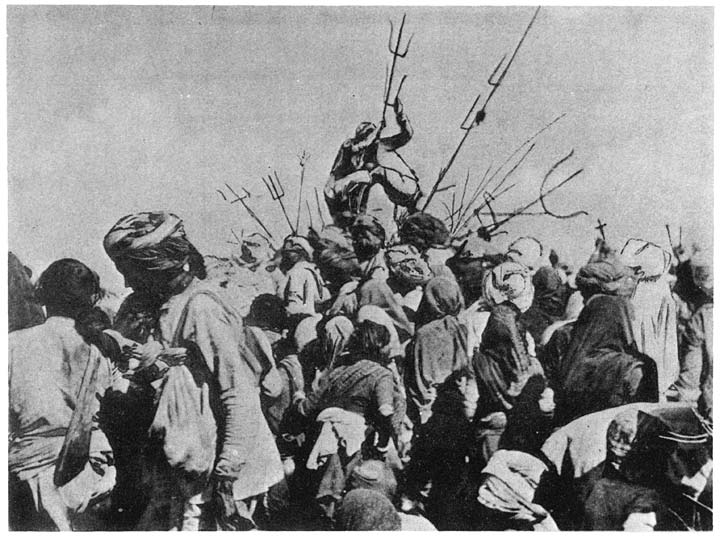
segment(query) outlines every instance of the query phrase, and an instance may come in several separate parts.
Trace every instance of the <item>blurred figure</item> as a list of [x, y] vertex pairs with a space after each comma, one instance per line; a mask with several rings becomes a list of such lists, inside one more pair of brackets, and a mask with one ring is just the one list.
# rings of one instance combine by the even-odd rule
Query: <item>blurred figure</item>
[[681, 353], [679, 377], [668, 392], [670, 398], [685, 401], [698, 401], [706, 414], [712, 416], [713, 348], [713, 293], [712, 252], [708, 250], [697, 252], [692, 261], [693, 265], [692, 270], [693, 282], [697, 290], [695, 295], [702, 294], [703, 299], [697, 298], [697, 303], [701, 304], [694, 312], [686, 329], [681, 342]]
[[42, 324], [45, 319], [45, 315], [35, 296], [34, 287], [31, 281], [31, 271], [21, 263], [19, 259], [11, 252], [8, 252], [8, 312], [9, 332]]

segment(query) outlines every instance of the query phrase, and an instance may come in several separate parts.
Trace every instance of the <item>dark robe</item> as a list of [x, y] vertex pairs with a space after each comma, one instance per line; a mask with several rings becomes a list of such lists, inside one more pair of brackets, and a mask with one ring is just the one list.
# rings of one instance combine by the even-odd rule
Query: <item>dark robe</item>
[[581, 416], [609, 408], [640, 401], [657, 401], [657, 370], [653, 360], [637, 351], [633, 338], [631, 324], [632, 306], [626, 298], [606, 295], [594, 295], [586, 304], [574, 326], [568, 350], [560, 369], [558, 406], [557, 413], [559, 422], [563, 424]]

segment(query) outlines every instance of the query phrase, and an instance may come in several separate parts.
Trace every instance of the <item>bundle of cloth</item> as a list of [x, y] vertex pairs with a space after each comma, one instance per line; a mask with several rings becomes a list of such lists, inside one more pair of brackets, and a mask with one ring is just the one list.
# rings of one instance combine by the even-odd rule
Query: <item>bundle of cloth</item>
[[565, 508], [555, 515], [562, 529], [607, 530], [640, 530], [707, 529], [711, 523], [709, 478], [712, 471], [712, 428], [707, 419], [687, 403], [639, 403], [606, 410], [579, 418], [552, 434], [542, 447], [543, 453], [560, 469], [562, 485], [557, 490], [568, 492], [562, 504]]

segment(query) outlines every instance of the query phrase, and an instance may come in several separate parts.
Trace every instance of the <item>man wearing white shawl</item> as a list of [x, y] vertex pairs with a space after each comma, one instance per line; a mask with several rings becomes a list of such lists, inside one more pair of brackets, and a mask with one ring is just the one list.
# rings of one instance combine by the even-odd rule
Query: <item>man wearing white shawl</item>
[[620, 254], [627, 265], [635, 270], [638, 277], [638, 285], [631, 299], [635, 314], [631, 322], [636, 343], [639, 351], [651, 357], [657, 363], [658, 377], [658, 392], [662, 398], [664, 393], [677, 377], [679, 372], [679, 361], [678, 357], [676, 308], [667, 277], [671, 262], [671, 254], [655, 244], [640, 239], [629, 239]]

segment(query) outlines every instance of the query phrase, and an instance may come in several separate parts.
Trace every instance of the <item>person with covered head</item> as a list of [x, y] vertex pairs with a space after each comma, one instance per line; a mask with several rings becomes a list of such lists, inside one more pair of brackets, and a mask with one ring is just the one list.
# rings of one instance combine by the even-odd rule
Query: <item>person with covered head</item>
[[412, 136], [413, 132], [400, 100], [396, 99], [393, 107], [400, 132], [390, 137], [380, 137], [385, 127], [384, 123], [379, 126], [369, 122], [363, 122], [358, 126], [354, 137], [347, 140], [341, 145], [332, 167], [328, 181], [324, 189], [325, 199], [335, 224], [342, 228], [348, 227], [356, 216], [366, 212], [368, 199], [371, 188], [376, 184], [381, 185], [388, 199], [394, 204], [414, 210], [421, 193], [418, 179], [415, 173], [396, 151], [408, 143]]
[[532, 281], [535, 292], [532, 305], [522, 316], [522, 321], [539, 348], [544, 331], [552, 324], [562, 319], [572, 290], [565, 284], [557, 271], [553, 267], [545, 266], [538, 269], [533, 276]]
[[311, 450], [307, 458], [306, 469], [319, 472], [313, 494], [328, 516], [332, 516], [334, 505], [341, 497], [349, 471], [362, 457], [384, 458], [394, 434], [393, 419], [395, 412], [395, 394], [393, 374], [389, 368], [390, 332], [386, 327], [370, 320], [364, 320], [358, 324], [350, 342], [347, 355], [325, 377], [319, 390], [308, 394], [298, 390], [295, 396], [295, 408], [299, 414], [315, 421], [317, 425], [311, 436]]
[[388, 276], [388, 271], [385, 259], [385, 250], [386, 233], [384, 228], [374, 216], [368, 215], [360, 215], [354, 221], [351, 228], [352, 244], [362, 271], [362, 279], [367, 280], [371, 279], [386, 280]]
[[474, 507], [472, 499], [473, 494], [470, 479], [472, 464], [476, 461], [469, 461], [468, 456], [473, 453], [474, 439], [472, 421], [475, 416], [478, 400], [478, 388], [472, 366], [466, 365], [451, 372], [444, 381], [436, 387], [435, 396], [428, 419], [424, 424], [415, 424], [409, 461], [406, 468], [401, 507], [405, 511], [423, 511], [440, 530], [472, 530], [471, 513]]
[[711, 437], [691, 408], [676, 405], [643, 410], [631, 408], [618, 413], [607, 429], [607, 453], [605, 461], [584, 476], [581, 487], [582, 517], [581, 530], [631, 531], [710, 530], [712, 525], [712, 516], [703, 496], [712, 474], [712, 460]]
[[693, 314], [681, 339], [680, 358], [680, 371], [678, 377], [669, 391], [670, 398], [685, 401], [698, 401], [707, 415], [711, 415], [712, 411], [713, 353], [713, 293], [712, 250], [700, 250], [692, 259], [692, 268], [693, 282], [698, 292], [703, 294], [704, 299], [698, 299], [699, 306]]
[[[246, 345], [242, 319], [239, 314], [217, 294], [215, 288], [203, 282], [205, 271], [203, 258], [186, 236], [182, 220], [173, 214], [162, 212], [144, 212], [123, 217], [110, 229], [104, 240], [105, 250], [134, 292], [156, 308], [152, 337], [171, 346], [185, 346], [190, 350], [185, 366], [173, 368], [162, 384], [157, 411], [151, 430], [158, 441], [157, 452], [160, 459], [157, 470], [166, 475], [155, 484], [152, 493], [153, 499], [141, 522], [142, 527], [197, 528], [200, 516], [214, 496], [218, 526], [222, 529], [246, 529], [254, 526], [253, 513], [259, 498], [284, 476], [278, 451], [261, 409], [259, 384], [262, 372], [254, 368], [255, 361]], [[162, 521], [162, 512], [169, 513], [170, 520]], [[157, 510], [169, 501], [169, 509]]]
[[480, 395], [475, 422], [477, 434], [479, 467], [483, 466], [497, 449], [503, 432], [507, 424], [507, 414], [531, 377], [543, 374], [542, 368], [528, 347], [532, 340], [520, 322], [521, 314], [531, 306], [534, 292], [528, 268], [513, 262], [504, 262], [486, 273], [483, 284], [485, 299], [493, 307], [479, 347], [475, 352], [472, 362]]
[[629, 299], [635, 288], [635, 276], [632, 270], [615, 258], [586, 265], [578, 272], [576, 283], [585, 300], [585, 305], [573, 327], [570, 341], [559, 368], [557, 388], [559, 392], [557, 417], [560, 424], [564, 424], [578, 417], [601, 410], [637, 401], [658, 401], [657, 368], [652, 359], [638, 351], [632, 327], [633, 309]]
[[510, 244], [506, 253], [506, 257], [510, 261], [523, 265], [533, 274], [544, 264], [544, 249], [542, 243], [534, 237], [525, 236], [517, 239]]
[[456, 282], [440, 277], [431, 280], [427, 285], [416, 316], [416, 333], [407, 348], [406, 368], [404, 373], [406, 389], [410, 403], [408, 410], [410, 416], [416, 426], [426, 422], [431, 414], [431, 408], [436, 396], [437, 387], [455, 370], [468, 366], [470, 362], [467, 328], [459, 321], [458, 316], [464, 307], [462, 295]]
[[408, 244], [400, 244], [391, 246], [386, 249], [386, 261], [389, 273], [387, 283], [405, 310], [408, 318], [412, 320], [422, 298], [423, 288], [433, 276], [432, 271], [415, 246]]
[[450, 234], [443, 221], [426, 212], [418, 212], [407, 216], [403, 221], [398, 232], [401, 244], [411, 245], [419, 251], [423, 259], [430, 268], [434, 276], [444, 276], [454, 280], [454, 275], [445, 263], [457, 253], [450, 245]]
[[635, 271], [638, 282], [637, 286], [631, 298], [635, 315], [632, 319], [633, 331], [639, 351], [655, 360], [658, 372], [658, 393], [663, 397], [665, 392], [677, 377], [679, 372], [679, 361], [678, 356], [676, 307], [667, 277], [671, 264], [672, 255], [655, 244], [640, 239], [629, 239], [623, 248], [620, 255], [624, 262]]
[[330, 298], [330, 294], [316, 265], [312, 262], [313, 256], [313, 250], [308, 241], [303, 237], [293, 235], [286, 238], [281, 251], [280, 269], [286, 276], [286, 281], [282, 289], [282, 297], [289, 315], [304, 314], [314, 315]]

